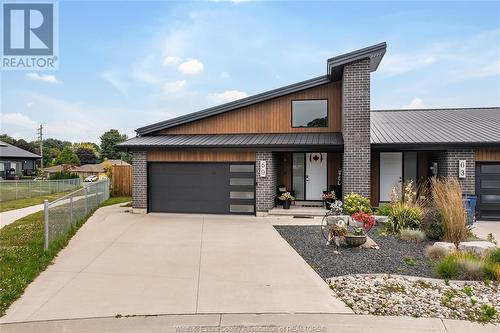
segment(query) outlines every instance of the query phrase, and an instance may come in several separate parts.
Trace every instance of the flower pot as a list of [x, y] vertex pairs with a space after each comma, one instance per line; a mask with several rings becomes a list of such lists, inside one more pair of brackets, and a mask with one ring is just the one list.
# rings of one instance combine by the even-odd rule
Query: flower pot
[[325, 206], [327, 210], [330, 210], [331, 208], [331, 202], [327, 201], [325, 201]]
[[367, 240], [367, 236], [365, 235], [346, 235], [345, 238], [345, 242], [350, 246], [356, 247], [361, 245], [365, 243]]
[[284, 200], [283, 203], [283, 209], [290, 209], [291, 201], [289, 200]]

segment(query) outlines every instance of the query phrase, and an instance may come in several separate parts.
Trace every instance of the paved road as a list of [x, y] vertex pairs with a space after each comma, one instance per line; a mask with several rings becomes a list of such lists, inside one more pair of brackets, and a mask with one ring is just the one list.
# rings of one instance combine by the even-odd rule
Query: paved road
[[340, 300], [336, 299], [326, 284], [278, 234], [268, 220], [254, 217], [150, 214], [142, 215], [127, 213], [124, 208], [112, 206], [99, 209], [79, 231], [50, 267], [29, 286], [21, 299], [14, 303], [0, 322], [96, 317], [122, 315], [220, 313], [352, 313]]
[[38, 204], [40, 205], [36, 205], [23, 208], [14, 210], [12, 210], [0, 213], [0, 228], [4, 227], [6, 225], [10, 224], [19, 219], [28, 215], [32, 214], [41, 210], [43, 210], [44, 206], [43, 204]]
[[0, 325], [0, 332], [5, 333], [22, 333], [55, 332], [88, 333], [92, 332], [105, 333], [127, 333], [156, 332], [189, 333], [193, 332], [220, 333], [224, 332], [231, 333], [271, 333], [282, 332], [313, 333], [317, 332], [334, 333], [356, 333], [361, 332], [380, 333], [429, 333], [488, 333], [498, 332], [498, 327], [462, 321], [431, 318], [388, 317], [347, 314], [204, 314], [200, 315], [165, 315], [145, 317], [141, 316], [124, 318], [97, 318], [73, 320], [31, 322], [27, 323]]

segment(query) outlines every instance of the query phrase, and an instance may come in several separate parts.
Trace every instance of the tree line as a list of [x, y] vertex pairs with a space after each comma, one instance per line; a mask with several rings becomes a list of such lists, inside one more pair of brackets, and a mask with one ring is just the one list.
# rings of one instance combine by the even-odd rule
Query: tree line
[[[108, 159], [120, 159], [130, 163], [131, 161], [131, 155], [116, 148], [116, 144], [126, 141], [128, 138], [126, 134], [121, 134], [117, 129], [112, 129], [103, 133], [100, 137], [100, 146], [92, 142], [86, 142], [74, 143], [52, 138], [43, 139], [43, 167], [64, 164], [76, 165], [91, 164], [96, 164]], [[23, 139], [16, 139], [6, 134], [0, 134], [0, 141], [4, 142], [39, 155], [40, 155], [40, 141], [27, 141]]]

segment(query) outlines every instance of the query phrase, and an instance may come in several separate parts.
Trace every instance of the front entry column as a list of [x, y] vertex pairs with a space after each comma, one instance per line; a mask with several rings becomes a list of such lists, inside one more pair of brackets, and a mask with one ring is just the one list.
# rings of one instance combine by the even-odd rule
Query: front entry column
[[278, 163], [276, 154], [271, 152], [256, 152], [256, 208], [257, 214], [266, 212], [274, 207], [274, 201], [276, 196], [277, 186], [277, 181]]

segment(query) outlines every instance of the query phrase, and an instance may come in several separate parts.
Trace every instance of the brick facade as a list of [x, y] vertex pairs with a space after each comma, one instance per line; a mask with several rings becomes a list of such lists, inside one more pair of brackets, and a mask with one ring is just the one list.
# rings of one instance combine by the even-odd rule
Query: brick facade
[[344, 143], [343, 166], [343, 192], [344, 196], [353, 192], [358, 193], [366, 197], [370, 197], [370, 171], [371, 167], [370, 130], [370, 59], [365, 59], [345, 66], [342, 81], [343, 110], [342, 123]]
[[[276, 154], [269, 152], [256, 152], [256, 212], [265, 212], [274, 207], [274, 200], [276, 195], [278, 166], [278, 160]], [[266, 161], [266, 177], [260, 177], [260, 161]]]
[[132, 163], [133, 167], [132, 192], [132, 204], [133, 208], [138, 209], [147, 209], [147, 159], [145, 151], [134, 151], [133, 154], [133, 158]]
[[459, 160], [466, 160], [466, 179], [459, 179], [464, 194], [475, 194], [475, 151], [472, 149], [449, 149], [449, 150], [438, 153], [438, 176], [443, 177], [458, 177], [459, 167]]

